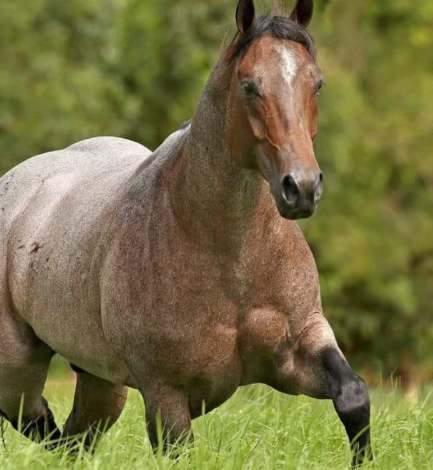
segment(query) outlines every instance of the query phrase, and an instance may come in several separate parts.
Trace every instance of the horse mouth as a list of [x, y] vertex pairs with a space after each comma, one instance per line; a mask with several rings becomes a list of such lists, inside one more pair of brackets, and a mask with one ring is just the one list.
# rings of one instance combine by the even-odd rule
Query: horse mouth
[[296, 206], [288, 205], [283, 198], [278, 198], [277, 203], [277, 208], [280, 215], [284, 218], [290, 220], [298, 220], [307, 219], [313, 216], [316, 212], [317, 204], [313, 204], [309, 203]]

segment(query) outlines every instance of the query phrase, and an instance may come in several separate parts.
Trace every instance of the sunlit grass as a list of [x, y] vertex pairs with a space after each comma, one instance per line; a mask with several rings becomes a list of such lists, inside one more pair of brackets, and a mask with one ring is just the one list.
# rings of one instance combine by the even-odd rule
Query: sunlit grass
[[[234, 398], [213, 413], [194, 422], [195, 445], [180, 450], [180, 457], [176, 460], [152, 453], [145, 433], [143, 404], [137, 393], [132, 393], [120, 422], [103, 438], [94, 456], [82, 452], [78, 458], [73, 459], [63, 452], [48, 453], [39, 446], [31, 443], [8, 428], [5, 435], [6, 449], [0, 449], [0, 466], [1, 470], [42, 469], [86, 469], [99, 470], [112, 468], [121, 469], [198, 469], [202, 470], [277, 469], [324, 469], [335, 470], [348, 468], [350, 457], [344, 432], [336, 416], [331, 403], [314, 401], [306, 398], [292, 398], [283, 396], [263, 387], [250, 387], [237, 393]], [[388, 469], [430, 469], [433, 461], [433, 400], [428, 395], [417, 403], [405, 401], [397, 392], [375, 391], [373, 395], [373, 430], [375, 462], [365, 468]], [[72, 396], [72, 384], [55, 382], [50, 384], [46, 394], [59, 422], [63, 422], [70, 409]]]

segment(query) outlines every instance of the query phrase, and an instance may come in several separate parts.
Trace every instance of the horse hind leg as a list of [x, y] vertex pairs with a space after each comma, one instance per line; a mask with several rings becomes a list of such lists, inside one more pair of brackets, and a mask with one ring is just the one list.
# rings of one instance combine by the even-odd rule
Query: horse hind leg
[[24, 325], [18, 325], [11, 321], [11, 317], [6, 317], [5, 313], [0, 311], [0, 323], [2, 327], [0, 331], [0, 413], [3, 418], [10, 422], [15, 429], [28, 438], [38, 442], [44, 442], [47, 448], [52, 449], [54, 441], [60, 438], [61, 434], [55, 423], [54, 417], [46, 401], [42, 396], [43, 389], [46, 381], [49, 365], [53, 352], [36, 338], [32, 330]]
[[48, 405], [48, 402], [41, 396], [39, 410], [35, 416], [31, 414], [26, 414], [22, 417], [16, 418], [9, 420], [15, 429], [31, 440], [38, 443], [43, 443], [47, 450], [53, 450], [57, 448], [61, 437], [61, 433], [56, 424], [53, 414]]
[[120, 416], [123, 410], [127, 397], [127, 388], [120, 385], [113, 384], [83, 371], [75, 369], [77, 373], [77, 380], [73, 408], [67, 420], [64, 428], [63, 437], [64, 442], [71, 446], [77, 443], [83, 443], [85, 450], [92, 450], [96, 445], [101, 436], [113, 426]]

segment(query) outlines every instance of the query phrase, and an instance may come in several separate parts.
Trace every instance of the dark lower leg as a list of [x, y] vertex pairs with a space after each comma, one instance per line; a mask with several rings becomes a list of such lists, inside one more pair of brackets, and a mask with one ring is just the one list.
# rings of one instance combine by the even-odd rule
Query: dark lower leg
[[168, 452], [173, 445], [180, 444], [185, 444], [192, 440], [191, 425], [191, 417], [189, 407], [188, 398], [181, 392], [170, 387], [159, 387], [151, 392], [149, 390], [143, 394], [146, 407], [146, 416], [149, 439], [153, 448], [162, 448], [164, 452]]
[[324, 367], [326, 372], [330, 396], [333, 400], [334, 406], [346, 430], [351, 446], [353, 454], [353, 458], [352, 465], [355, 467], [361, 465], [365, 459], [372, 459], [372, 455], [370, 437], [370, 401], [367, 387], [364, 381], [354, 373], [347, 362], [336, 349], [331, 348], [321, 352]]
[[63, 437], [66, 443], [84, 442], [85, 448], [89, 450], [94, 447], [101, 436], [105, 432], [115, 423], [120, 416], [126, 402], [127, 396], [127, 388], [114, 384], [81, 371], [77, 376], [77, 381], [73, 409], [67, 420], [64, 428]]
[[0, 444], [2, 444], [4, 448], [6, 448], [5, 439], [4, 437], [5, 427], [7, 421], [7, 417], [0, 409]]
[[28, 416], [24, 415], [20, 418], [8, 419], [14, 428], [26, 437], [38, 443], [43, 442], [47, 449], [52, 449], [56, 447], [56, 440], [58, 442], [61, 436], [61, 433], [56, 424], [53, 414], [49, 408], [46, 400], [42, 398], [42, 412], [36, 416]]
[[56, 425], [53, 415], [48, 406], [47, 402], [42, 396], [53, 351], [36, 337], [32, 329], [27, 325], [16, 321], [15, 316], [5, 312], [0, 312], [2, 323], [0, 330], [0, 409], [3, 415], [13, 426], [17, 430], [27, 437], [37, 442], [43, 442], [48, 448], [52, 448], [54, 440], [60, 438], [60, 432]]

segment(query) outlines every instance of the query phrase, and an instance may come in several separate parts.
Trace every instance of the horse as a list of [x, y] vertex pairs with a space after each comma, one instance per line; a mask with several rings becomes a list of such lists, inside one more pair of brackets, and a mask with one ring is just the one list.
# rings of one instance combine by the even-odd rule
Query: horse
[[[239, 0], [236, 10], [237, 34], [222, 52], [206, 86], [191, 122], [173, 133], [153, 152], [138, 143], [115, 137], [97, 137], [24, 161], [0, 179], [0, 414], [28, 438], [48, 444], [81, 437], [87, 447], [118, 420], [126, 400], [128, 387], [139, 390], [145, 404], [147, 429], [151, 446], [171, 449], [173, 444], [192, 440], [191, 421], [228, 400], [239, 387], [260, 382], [286, 394], [332, 400], [347, 433], [353, 453], [353, 466], [371, 457], [370, 430], [370, 404], [367, 385], [350, 367], [323, 312], [317, 268], [311, 251], [296, 220], [312, 216], [322, 196], [323, 177], [315, 156], [313, 143], [318, 130], [318, 99], [323, 82], [312, 37], [307, 29], [313, 14], [313, 0], [298, 0], [291, 14], [257, 15], [253, 0]], [[56, 352], [66, 358], [77, 375], [73, 409], [61, 431], [43, 395], [50, 360]]]

